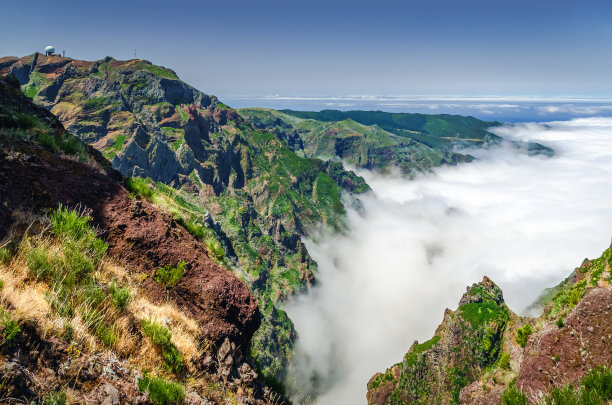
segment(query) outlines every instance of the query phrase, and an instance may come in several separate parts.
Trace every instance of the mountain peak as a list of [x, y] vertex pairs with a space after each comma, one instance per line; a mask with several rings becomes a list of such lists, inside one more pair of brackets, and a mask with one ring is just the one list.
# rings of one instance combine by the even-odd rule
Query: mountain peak
[[459, 303], [460, 306], [472, 303], [480, 303], [488, 300], [493, 301], [497, 304], [500, 304], [504, 302], [503, 294], [501, 288], [496, 285], [491, 279], [486, 276], [484, 276], [481, 282], [475, 283], [471, 286], [467, 287], [466, 290]]

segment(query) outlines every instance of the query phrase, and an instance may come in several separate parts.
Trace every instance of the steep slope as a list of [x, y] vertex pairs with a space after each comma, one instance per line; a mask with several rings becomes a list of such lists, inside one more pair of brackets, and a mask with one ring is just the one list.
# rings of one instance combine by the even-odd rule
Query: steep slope
[[23, 91], [58, 117], [68, 130], [101, 152], [125, 176], [149, 177], [152, 181], [130, 183], [132, 192], [160, 203], [204, 243], [213, 257], [240, 276], [258, 298], [263, 324], [253, 344], [253, 355], [266, 374], [281, 377], [296, 336], [291, 322], [277, 306], [288, 295], [309, 287], [315, 280], [316, 266], [299, 238], [313, 227], [323, 224], [336, 228], [342, 228], [344, 209], [341, 193], [360, 193], [369, 189], [362, 179], [343, 169], [340, 163], [299, 157], [272, 134], [258, 130], [213, 96], [207, 95], [180, 81], [172, 71], [141, 60], [119, 61], [109, 58], [93, 62], [35, 54], [21, 58], [0, 58], [0, 72], [13, 74], [19, 79]]
[[[258, 378], [248, 358], [251, 338], [261, 322], [257, 301], [238, 277], [212, 260], [206, 252], [206, 248], [166, 212], [147, 202], [136, 199], [117, 181], [121, 179], [96, 150], [89, 148], [64, 130], [60, 122], [47, 111], [33, 104], [16, 88], [0, 78], [0, 203], [3, 207], [0, 217], [0, 315], [2, 398], [16, 398], [14, 402], [59, 395], [55, 390], [68, 388], [75, 402], [85, 402], [85, 397], [100, 396], [106, 399], [134, 402], [143, 390], [151, 401], [156, 394], [184, 396], [184, 388], [156, 377], [148, 377], [143, 371], [152, 371], [178, 381], [186, 381], [187, 375], [200, 375], [201, 381], [189, 387], [191, 397], [203, 402], [201, 394], [225, 403], [227, 395], [249, 398], [258, 403], [265, 403], [270, 392]], [[79, 212], [61, 208], [57, 205], [77, 208]], [[163, 388], [164, 393], [155, 392], [154, 387]], [[134, 376], [139, 376], [137, 387], [134, 383]]]
[[[504, 304], [500, 289], [485, 277], [481, 283], [475, 284], [464, 294], [456, 311], [446, 310], [442, 323], [431, 340], [422, 344], [414, 343], [402, 362], [372, 377], [368, 384], [367, 400], [372, 404], [443, 403], [487, 404], [521, 404], [534, 403], [548, 395], [559, 395], [565, 389], [566, 404], [581, 395], [595, 395], [583, 387], [576, 392], [564, 387], [568, 384], [576, 386], [602, 366], [612, 366], [612, 355], [609, 338], [612, 333], [610, 310], [612, 295], [610, 268], [612, 248], [605, 251], [599, 259], [586, 262], [565, 281], [550, 291], [539, 302], [546, 308], [540, 318], [522, 318], [512, 313]], [[612, 384], [610, 389], [588, 403], [612, 399]], [[611, 371], [604, 369], [603, 375], [609, 375]]]

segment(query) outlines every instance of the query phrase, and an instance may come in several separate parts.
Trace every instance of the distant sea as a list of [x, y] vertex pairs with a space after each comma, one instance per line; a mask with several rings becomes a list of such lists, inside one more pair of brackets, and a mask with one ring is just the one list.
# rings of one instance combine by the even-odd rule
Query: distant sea
[[264, 107], [276, 109], [288, 109], [306, 111], [318, 111], [328, 109], [345, 110], [378, 110], [388, 112], [421, 113], [428, 114], [451, 114], [471, 116], [487, 121], [514, 122], [538, 122], [567, 120], [577, 118], [598, 116], [603, 117], [612, 117], [612, 98], [580, 98], [576, 97], [558, 98], [526, 97], [466, 97], [442, 96], [438, 97], [422, 96], [392, 97], [376, 96], [304, 97], [267, 96], [263, 97], [228, 96], [219, 98], [233, 108], [256, 107]]

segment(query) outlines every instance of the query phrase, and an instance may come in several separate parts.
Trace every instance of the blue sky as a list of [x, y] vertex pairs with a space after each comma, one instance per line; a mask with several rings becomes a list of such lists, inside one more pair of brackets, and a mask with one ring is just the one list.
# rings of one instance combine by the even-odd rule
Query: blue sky
[[612, 1], [475, 0], [369, 1], [220, 0], [120, 1], [111, 0], [102, 2], [70, 1], [12, 1], [2, 5], [2, 24], [0, 28], [0, 55], [24, 56], [51, 43], [73, 58], [95, 60], [109, 55], [119, 59], [131, 59], [136, 48], [138, 57], [174, 69], [182, 79], [204, 91], [224, 97], [238, 96], [295, 95], [472, 95], [612, 96]]

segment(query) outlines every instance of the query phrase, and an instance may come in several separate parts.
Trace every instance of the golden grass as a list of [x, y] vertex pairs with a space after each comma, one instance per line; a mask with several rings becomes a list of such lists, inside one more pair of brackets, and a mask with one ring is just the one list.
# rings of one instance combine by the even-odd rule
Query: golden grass
[[52, 252], [60, 254], [61, 247], [54, 239], [36, 237], [23, 239], [17, 252], [8, 264], [0, 264], [0, 279], [5, 285], [0, 291], [0, 305], [8, 308], [15, 319], [21, 322], [34, 322], [45, 337], [55, 337], [62, 338], [66, 323], [72, 325], [74, 332], [72, 342], [81, 351], [85, 350], [91, 353], [104, 353], [112, 351], [130, 366], [142, 370], [163, 371], [163, 363], [159, 351], [140, 330], [142, 320], [152, 320], [166, 326], [172, 333], [172, 342], [182, 354], [188, 371], [196, 370], [192, 363], [208, 349], [206, 342], [201, 343], [201, 331], [196, 321], [183, 313], [172, 303], [155, 304], [147, 298], [143, 289], [139, 288], [139, 274], [131, 272], [109, 258], [105, 258], [93, 275], [98, 283], [106, 285], [113, 281], [130, 286], [132, 297], [124, 312], [118, 313], [110, 303], [103, 304], [103, 311], [107, 320], [112, 320], [117, 333], [117, 340], [112, 349], [104, 347], [79, 314], [87, 306], [83, 303], [76, 309], [73, 317], [69, 319], [60, 316], [51, 309], [46, 295], [53, 294], [47, 283], [37, 281], [31, 277], [25, 259], [28, 251], [40, 243], [48, 243]]

